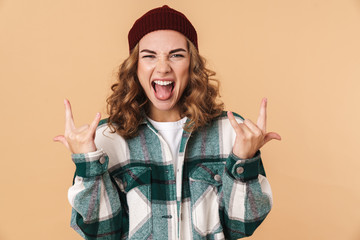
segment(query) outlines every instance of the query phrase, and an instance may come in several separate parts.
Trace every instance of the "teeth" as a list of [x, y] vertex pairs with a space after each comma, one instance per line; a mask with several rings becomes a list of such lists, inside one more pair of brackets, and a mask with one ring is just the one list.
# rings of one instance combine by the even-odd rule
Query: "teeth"
[[169, 85], [173, 83], [172, 81], [155, 81], [154, 80], [155, 84], [162, 85]]

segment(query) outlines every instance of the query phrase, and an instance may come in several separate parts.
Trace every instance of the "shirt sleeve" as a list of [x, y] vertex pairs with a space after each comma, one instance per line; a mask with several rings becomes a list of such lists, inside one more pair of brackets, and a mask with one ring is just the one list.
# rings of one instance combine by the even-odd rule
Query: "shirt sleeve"
[[84, 239], [121, 239], [121, 233], [120, 224], [122, 211], [119, 193], [110, 176], [107, 170], [109, 158], [101, 148], [99, 151], [83, 154], [73, 154], [72, 159], [76, 166], [76, 170], [73, 184], [68, 191], [68, 199], [73, 209], [72, 214], [71, 225]]
[[226, 161], [225, 171], [223, 177], [223, 194], [225, 233], [227, 239], [236, 239], [252, 235], [255, 230], [262, 222], [271, 210], [272, 204], [272, 194], [271, 189], [266, 177], [261, 158], [260, 150], [258, 151], [252, 159], [240, 159], [235, 154], [231, 153]]

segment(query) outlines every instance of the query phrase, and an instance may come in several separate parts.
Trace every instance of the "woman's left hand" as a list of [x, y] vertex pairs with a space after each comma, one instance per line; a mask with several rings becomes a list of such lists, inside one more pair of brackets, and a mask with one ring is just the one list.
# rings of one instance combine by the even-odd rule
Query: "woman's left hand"
[[232, 113], [233, 112], [228, 111], [227, 114], [230, 122], [236, 133], [236, 137], [235, 142], [233, 148], [233, 153], [238, 157], [242, 159], [248, 159], [254, 157], [255, 153], [264, 145], [268, 142], [273, 139], [281, 140], [280, 135], [274, 132], [266, 132], [266, 115], [267, 99], [263, 97], [261, 104], [259, 118], [258, 116], [257, 124], [254, 124], [251, 120], [247, 119], [244, 120], [243, 123], [238, 123]]

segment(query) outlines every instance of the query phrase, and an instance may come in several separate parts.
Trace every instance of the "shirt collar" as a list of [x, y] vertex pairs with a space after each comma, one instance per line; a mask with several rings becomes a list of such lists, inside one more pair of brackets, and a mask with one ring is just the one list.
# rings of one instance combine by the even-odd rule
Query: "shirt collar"
[[[146, 125], [152, 130], [157, 133], [158, 133], [158, 131], [151, 123], [147, 118], [146, 114], [144, 112], [140, 115], [142, 116], [142, 120], [140, 124], [141, 125]], [[188, 117], [185, 123], [185, 126], [190, 120]], [[186, 132], [190, 134], [192, 132], [190, 132], [183, 130]]]

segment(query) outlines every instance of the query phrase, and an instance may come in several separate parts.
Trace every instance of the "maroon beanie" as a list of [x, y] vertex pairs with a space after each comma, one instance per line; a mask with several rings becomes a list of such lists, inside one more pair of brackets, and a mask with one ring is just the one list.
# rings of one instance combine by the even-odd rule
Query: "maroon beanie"
[[146, 13], [135, 22], [133, 26], [130, 30], [128, 36], [129, 48], [130, 52], [136, 45], [140, 40], [143, 37], [147, 34], [153, 31], [160, 30], [173, 30], [177, 31], [181, 33], [189, 39], [195, 46], [198, 50], [197, 38], [197, 34], [195, 29], [191, 23], [186, 17], [185, 15], [171, 8], [166, 5], [162, 7], [156, 8], [151, 10]]

